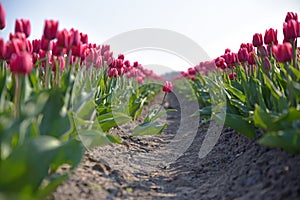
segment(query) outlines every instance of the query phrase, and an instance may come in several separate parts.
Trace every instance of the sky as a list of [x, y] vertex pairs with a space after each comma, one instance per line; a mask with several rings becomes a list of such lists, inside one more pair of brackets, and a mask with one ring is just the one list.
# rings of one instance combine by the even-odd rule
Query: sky
[[[212, 59], [224, 53], [225, 48], [229, 48], [237, 52], [241, 43], [251, 42], [254, 33], [264, 33], [266, 29], [271, 28], [278, 29], [278, 37], [281, 42], [283, 38], [282, 28], [286, 13], [289, 11], [296, 12], [300, 15], [300, 0], [228, 0], [224, 1], [210, 0], [109, 0], [54, 0], [50, 1], [34, 0], [0, 0], [6, 11], [7, 19], [7, 25], [5, 29], [0, 32], [0, 37], [7, 39], [10, 32], [14, 31], [15, 20], [23, 18], [31, 21], [32, 32], [29, 39], [33, 39], [40, 38], [43, 32], [44, 22], [45, 19], [54, 19], [59, 21], [59, 29], [68, 28], [66, 29], [74, 28], [89, 35], [89, 41], [95, 43], [101, 44], [115, 36], [128, 31], [145, 28], [152, 28], [169, 30], [183, 35], [201, 46], [208, 56]], [[147, 51], [128, 54], [128, 58], [136, 59], [145, 65], [150, 64], [157, 64], [164, 65], [177, 70], [184, 70], [190, 65], [178, 57], [154, 50]]]

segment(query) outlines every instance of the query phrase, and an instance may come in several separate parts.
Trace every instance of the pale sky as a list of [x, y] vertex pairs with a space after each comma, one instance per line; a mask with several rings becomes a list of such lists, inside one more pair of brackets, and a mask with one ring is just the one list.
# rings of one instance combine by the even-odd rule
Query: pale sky
[[[203, 48], [211, 59], [223, 54], [225, 48], [230, 48], [234, 51], [238, 51], [240, 43], [245, 42], [251, 42], [253, 34], [257, 32], [264, 34], [265, 30], [272, 27], [278, 30], [279, 43], [283, 38], [282, 28], [286, 13], [289, 11], [297, 12], [300, 16], [300, 0], [228, 0], [224, 1], [208, 0], [146, 0], [84, 0], [55, 0], [49, 1], [35, 0], [1, 0], [7, 15], [7, 27], [2, 31], [0, 31], [0, 36], [8, 40], [8, 34], [14, 30], [15, 19], [25, 18], [31, 21], [32, 32], [30, 38], [31, 39], [41, 38], [45, 19], [52, 19], [59, 20], [59, 29], [68, 28], [66, 29], [75, 28], [89, 35], [89, 41], [100, 44], [114, 36], [127, 31], [144, 28], [156, 28], [165, 29], [177, 32], [184, 35], [194, 41]], [[184, 62], [173, 60], [165, 61], [166, 65], [178, 66], [174, 68], [184, 70], [187, 66]], [[144, 58], [139, 54], [132, 58], [149, 63], [155, 61], [149, 61], [150, 57]]]

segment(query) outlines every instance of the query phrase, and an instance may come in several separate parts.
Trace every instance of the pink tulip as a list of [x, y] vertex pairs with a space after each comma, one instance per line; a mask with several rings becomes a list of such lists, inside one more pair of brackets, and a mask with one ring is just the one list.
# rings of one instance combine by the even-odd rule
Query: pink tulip
[[228, 76], [230, 80], [234, 80], [237, 76], [237, 75], [234, 71], [232, 74], [231, 72]]
[[241, 62], [247, 62], [248, 60], [248, 56], [249, 58], [248, 53], [248, 52], [247, 48], [243, 48], [243, 47], [239, 49], [238, 54], [238, 60]]
[[292, 19], [290, 20], [289, 21], [284, 23], [283, 26], [284, 39], [287, 41], [292, 40], [298, 37], [300, 37], [300, 29], [299, 31], [300, 27], [300, 23]]
[[219, 57], [215, 59], [215, 63], [217, 67], [223, 70], [226, 69], [227, 65], [224, 58], [223, 57]]
[[0, 30], [4, 29], [6, 25], [6, 13], [1, 3], [0, 4]]
[[4, 59], [6, 54], [6, 45], [5, 41], [1, 38], [0, 39], [0, 59]]
[[264, 37], [264, 43], [270, 45], [272, 44], [276, 45], [278, 44], [277, 35], [277, 30], [275, 30], [271, 28], [268, 30], [266, 30]]
[[13, 54], [10, 59], [10, 69], [12, 73], [23, 74], [28, 74], [31, 72], [33, 64], [32, 59], [32, 57], [30, 53], [25, 52], [21, 52], [18, 54]]
[[82, 43], [84, 44], [88, 44], [88, 35], [86, 34], [80, 33], [80, 38]]
[[15, 23], [15, 33], [20, 32], [25, 34], [26, 38], [28, 38], [30, 34], [31, 30], [31, 25], [29, 20], [23, 19], [18, 20], [18, 18]]
[[163, 92], [169, 93], [172, 92], [172, 91], [174, 87], [174, 86], [171, 82], [167, 81], [164, 83], [163, 90], [162, 88]]
[[287, 62], [291, 61], [291, 60], [293, 56], [293, 51], [292, 46], [291, 44], [286, 42], [287, 43], [279, 44], [277, 45], [272, 47], [272, 50], [274, 54], [277, 61], [280, 62]]
[[285, 19], [285, 22], [287, 22], [291, 20], [299, 21], [298, 20], [298, 18], [297, 13], [289, 12], [288, 12]]
[[59, 22], [54, 20], [45, 20], [44, 31], [44, 37], [49, 40], [55, 39], [57, 34], [58, 28], [58, 26]]
[[257, 56], [254, 51], [253, 51], [249, 53], [248, 62], [248, 64], [253, 65], [257, 64], [256, 63], [255, 59], [257, 59]]

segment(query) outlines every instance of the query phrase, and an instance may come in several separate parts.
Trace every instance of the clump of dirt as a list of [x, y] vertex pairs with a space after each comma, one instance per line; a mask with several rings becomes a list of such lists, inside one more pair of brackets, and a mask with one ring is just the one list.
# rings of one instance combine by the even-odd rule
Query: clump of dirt
[[[112, 133], [117, 135], [123, 139], [123, 145], [110, 145], [87, 150], [80, 166], [72, 172], [68, 180], [59, 187], [48, 199], [63, 200], [86, 199], [91, 200], [108, 199], [216, 199], [300, 199], [300, 155], [291, 155], [279, 149], [272, 149], [261, 146], [228, 128], [224, 127], [217, 143], [205, 158], [199, 158], [199, 151], [210, 124], [200, 124], [197, 133], [188, 149], [177, 159], [170, 163], [158, 163], [153, 156], [153, 152], [161, 149], [173, 140], [182, 122], [182, 114], [176, 96], [171, 94], [169, 98], [167, 107], [176, 108], [179, 112], [170, 112], [163, 120], [167, 120], [168, 126], [161, 135], [157, 135], [141, 137], [132, 137], [121, 127], [112, 129]], [[161, 101], [160, 96], [153, 102], [157, 104]], [[146, 155], [151, 155], [149, 160]]]

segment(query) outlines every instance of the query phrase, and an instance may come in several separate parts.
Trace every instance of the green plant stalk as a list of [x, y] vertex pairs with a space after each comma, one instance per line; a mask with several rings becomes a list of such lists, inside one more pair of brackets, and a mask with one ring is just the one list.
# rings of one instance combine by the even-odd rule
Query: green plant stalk
[[164, 96], [162, 100], [162, 102], [158, 111], [156, 112], [159, 113], [160, 112], [163, 106], [163, 104], [165, 100], [167, 93], [168, 92], [164, 92]]
[[20, 110], [21, 104], [20, 105], [21, 89], [22, 75], [20, 74], [16, 74], [14, 75], [15, 79], [15, 92], [14, 96], [15, 112], [15, 118], [19, 118], [20, 114]]

